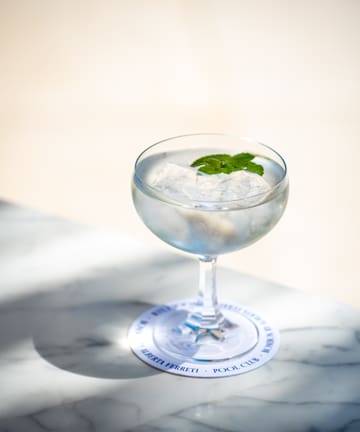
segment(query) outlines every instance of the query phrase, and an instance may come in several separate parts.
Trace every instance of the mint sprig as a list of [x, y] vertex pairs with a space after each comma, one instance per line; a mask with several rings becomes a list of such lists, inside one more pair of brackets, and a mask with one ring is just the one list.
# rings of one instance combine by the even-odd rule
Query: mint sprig
[[264, 170], [263, 166], [252, 161], [256, 156], [252, 154], [243, 152], [232, 156], [227, 154], [213, 154], [201, 157], [195, 160], [191, 165], [191, 167], [199, 167], [197, 171], [207, 174], [217, 174], [222, 173], [229, 174], [236, 171], [245, 170], [262, 176], [264, 174]]

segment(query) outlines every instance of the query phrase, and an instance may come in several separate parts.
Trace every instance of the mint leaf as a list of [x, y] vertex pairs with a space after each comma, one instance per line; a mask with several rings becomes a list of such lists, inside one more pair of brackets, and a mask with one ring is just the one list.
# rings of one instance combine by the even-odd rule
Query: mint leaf
[[222, 173], [229, 174], [236, 171], [244, 170], [255, 173], [262, 176], [264, 172], [264, 169], [262, 165], [252, 162], [256, 155], [244, 152], [232, 156], [227, 154], [213, 154], [201, 157], [192, 162], [191, 167], [199, 167], [197, 171], [207, 174], [217, 174]]
[[191, 165], [193, 167], [204, 165], [221, 166], [221, 164], [225, 165], [230, 162], [233, 158], [229, 155], [223, 154], [212, 154], [214, 155], [205, 156], [198, 159], [194, 161]]
[[243, 152], [245, 153], [240, 153], [233, 156], [232, 155], [232, 159], [240, 163], [242, 162], [245, 163], [251, 161], [253, 158], [254, 160], [255, 155], [248, 153], [247, 153]]
[[245, 168], [244, 166], [245, 171], [246, 170], [255, 173], [262, 176], [264, 173], [264, 169], [262, 165], [254, 163], [255, 162], [248, 162]]

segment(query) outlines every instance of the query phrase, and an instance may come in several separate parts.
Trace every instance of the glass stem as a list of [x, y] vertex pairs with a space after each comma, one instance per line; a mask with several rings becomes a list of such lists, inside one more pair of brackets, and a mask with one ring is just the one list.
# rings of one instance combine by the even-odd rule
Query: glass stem
[[222, 326], [224, 322], [224, 318], [221, 312], [218, 304], [216, 288], [216, 263], [217, 257], [204, 256], [199, 258], [200, 267], [199, 290], [197, 300], [193, 310], [188, 316], [186, 324], [193, 329], [216, 330], [221, 330]]

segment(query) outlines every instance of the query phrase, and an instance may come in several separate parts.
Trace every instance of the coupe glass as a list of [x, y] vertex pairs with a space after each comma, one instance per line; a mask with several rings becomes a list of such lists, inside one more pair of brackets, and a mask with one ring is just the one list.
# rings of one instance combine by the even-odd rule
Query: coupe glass
[[[281, 217], [286, 206], [288, 194], [288, 181], [285, 161], [278, 153], [269, 147], [253, 140], [220, 134], [194, 134], [170, 138], [154, 144], [142, 152], [136, 161], [132, 185], [133, 202], [138, 213], [146, 226], [163, 241], [174, 247], [198, 256], [200, 266], [199, 291], [193, 302], [184, 302], [184, 307], [175, 308], [158, 319], [154, 325], [152, 336], [157, 347], [172, 357], [182, 361], [221, 361], [242, 356], [249, 352], [258, 342], [258, 331], [255, 324], [245, 317], [220, 308], [217, 298], [216, 281], [216, 256], [244, 248], [255, 242], [271, 230]], [[214, 154], [233, 154], [248, 153], [254, 156], [252, 162], [261, 165], [264, 171], [262, 175], [243, 170], [230, 174], [205, 174], [190, 166], [198, 158]]]

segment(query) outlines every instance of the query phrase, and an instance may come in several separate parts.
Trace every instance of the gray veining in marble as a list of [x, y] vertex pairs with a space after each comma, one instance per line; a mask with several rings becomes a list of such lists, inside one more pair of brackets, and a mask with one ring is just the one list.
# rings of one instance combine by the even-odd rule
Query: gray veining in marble
[[219, 269], [219, 297], [237, 301], [259, 311], [281, 330], [282, 343], [279, 352], [273, 360], [263, 367], [243, 375], [220, 379], [201, 379], [180, 377], [160, 372], [141, 362], [130, 352], [126, 338], [128, 326], [136, 316], [153, 305], [193, 296], [196, 291], [197, 261], [163, 250], [155, 251], [122, 235], [75, 224], [1, 201], [0, 206], [0, 432], [70, 431], [75, 432], [163, 431], [316, 432], [326, 431], [347, 432], [360, 431], [360, 314], [358, 310], [233, 271]]

